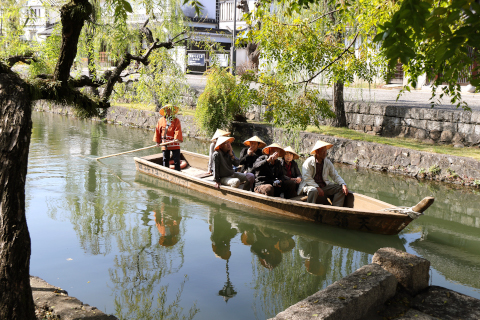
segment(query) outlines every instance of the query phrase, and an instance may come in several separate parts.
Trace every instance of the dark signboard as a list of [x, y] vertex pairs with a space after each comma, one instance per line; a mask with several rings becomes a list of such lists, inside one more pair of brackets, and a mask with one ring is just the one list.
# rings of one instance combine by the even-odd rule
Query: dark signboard
[[205, 66], [205, 53], [188, 53], [188, 65], [191, 66]]

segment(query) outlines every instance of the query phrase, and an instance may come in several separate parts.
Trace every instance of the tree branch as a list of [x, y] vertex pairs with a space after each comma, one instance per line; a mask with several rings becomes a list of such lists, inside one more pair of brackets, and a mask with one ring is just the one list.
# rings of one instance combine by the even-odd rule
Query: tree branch
[[[340, 11], [342, 9], [336, 9], [321, 15], [318, 17], [306, 23], [309, 24], [313, 23], [322, 18], [333, 13]], [[280, 23], [281, 25], [290, 26], [294, 26], [298, 27], [303, 25], [300, 24], [294, 24]]]
[[60, 11], [62, 27], [62, 42], [59, 56], [54, 73], [54, 79], [62, 82], [66, 87], [70, 76], [70, 71], [74, 61], [77, 51], [79, 37], [84, 24], [91, 14], [93, 10], [92, 5], [86, 0], [74, 0], [62, 6]]
[[16, 63], [21, 62], [25, 63], [26, 64], [30, 64], [33, 60], [33, 62], [37, 62], [38, 61], [33, 55], [22, 55], [12, 56], [6, 59], [6, 63], [8, 67], [12, 68]]
[[97, 88], [105, 84], [106, 80], [105, 79], [95, 80], [85, 75], [83, 75], [78, 79], [70, 78], [68, 82], [69, 85], [76, 88], [88, 86]]
[[39, 100], [43, 99], [56, 101], [68, 105], [73, 106], [81, 116], [87, 117], [98, 116], [99, 114], [98, 109], [106, 109], [110, 107], [109, 103], [97, 98], [86, 95], [74, 88], [64, 84], [60, 81], [50, 80], [36, 79], [29, 84], [32, 92], [35, 92], [35, 99]]
[[123, 57], [117, 65], [115, 69], [107, 76], [104, 77], [107, 79], [107, 84], [101, 98], [104, 103], [106, 103], [112, 94], [115, 83], [121, 81], [121, 74], [130, 64], [132, 60], [140, 62], [147, 67], [150, 64], [148, 59], [152, 51], [161, 48], [172, 49], [176, 43], [185, 40], [181, 39], [175, 42], [172, 41], [181, 35], [187, 33], [184, 30], [183, 32], [174, 37], [173, 39], [166, 42], [159, 42], [158, 39], [147, 49], [144, 55], [140, 56], [135, 56], [128, 53]]
[[332, 61], [326, 66], [323, 68], [317, 73], [310, 78], [306, 80], [293, 83], [296, 84], [308, 83], [310, 82], [316, 77], [332, 65], [342, 57], [345, 53], [349, 52], [350, 47], [355, 43], [357, 38], [358, 38], [359, 33], [358, 31], [353, 40], [350, 44], [337, 58]]

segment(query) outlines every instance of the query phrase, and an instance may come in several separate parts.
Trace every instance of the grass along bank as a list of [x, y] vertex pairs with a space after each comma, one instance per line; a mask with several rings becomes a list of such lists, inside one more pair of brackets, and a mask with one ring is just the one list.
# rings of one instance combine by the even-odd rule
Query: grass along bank
[[402, 138], [396, 137], [392, 138], [372, 135], [346, 128], [340, 128], [325, 126], [321, 126], [318, 128], [310, 125], [305, 131], [315, 133], [353, 140], [358, 140], [382, 144], [398, 147], [406, 148], [414, 150], [449, 155], [473, 158], [474, 159], [480, 161], [480, 148], [474, 147], [455, 148], [451, 145], [441, 145], [435, 144], [435, 145], [424, 143], [412, 138]]

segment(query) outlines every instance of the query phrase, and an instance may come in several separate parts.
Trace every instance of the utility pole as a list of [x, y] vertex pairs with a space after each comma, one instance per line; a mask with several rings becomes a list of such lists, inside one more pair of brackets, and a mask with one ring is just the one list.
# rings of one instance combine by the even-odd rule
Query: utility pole
[[232, 46], [232, 75], [235, 75], [236, 73], [236, 50], [235, 46], [236, 34], [236, 14], [237, 4], [237, 0], [234, 0], [234, 9], [233, 7], [234, 13], [233, 31]]

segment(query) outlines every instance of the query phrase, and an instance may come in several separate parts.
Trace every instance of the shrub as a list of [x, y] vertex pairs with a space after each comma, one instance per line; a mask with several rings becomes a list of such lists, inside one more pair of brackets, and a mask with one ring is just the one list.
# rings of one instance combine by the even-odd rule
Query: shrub
[[199, 97], [195, 114], [196, 119], [200, 129], [208, 134], [212, 134], [218, 128], [224, 128], [228, 127], [235, 116], [244, 115], [250, 104], [250, 90], [246, 84], [237, 84], [236, 78], [230, 74], [227, 70], [214, 66], [207, 71], [207, 83], [204, 91]]

